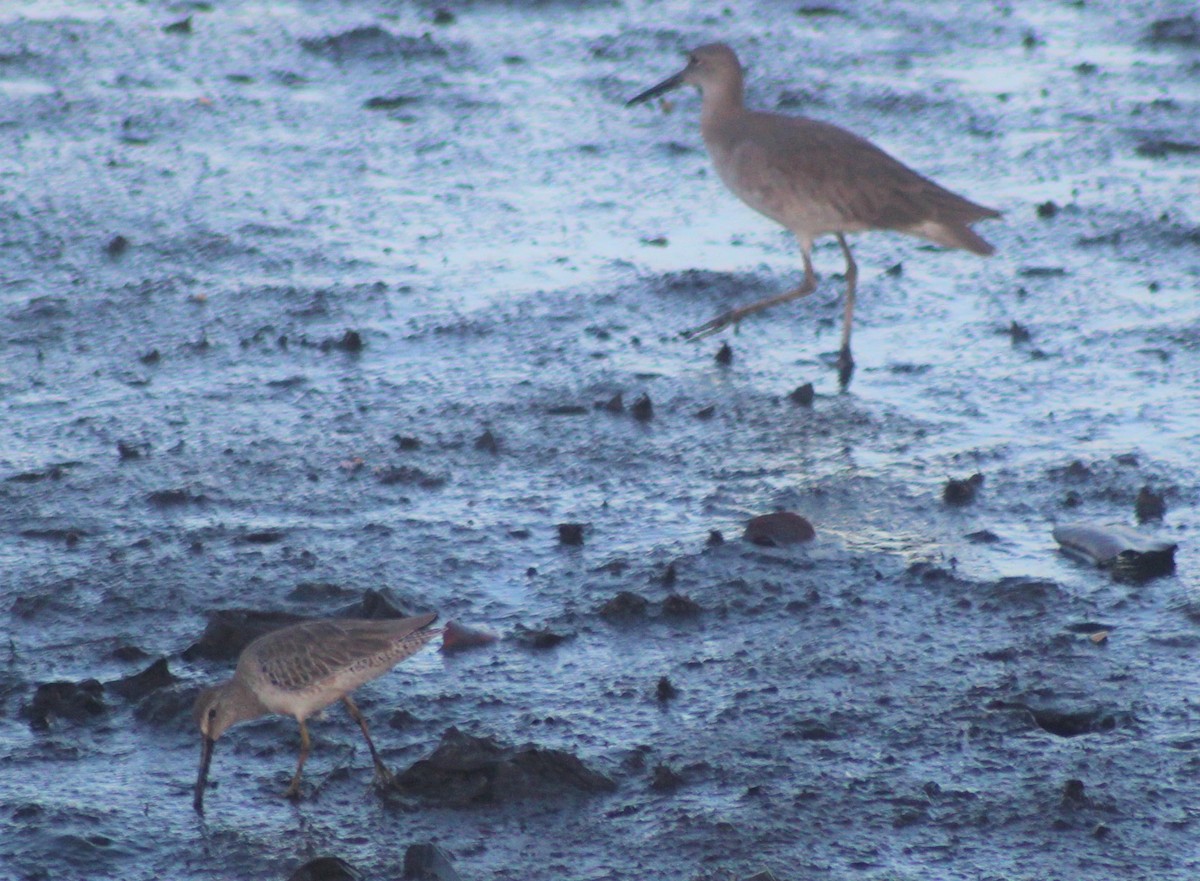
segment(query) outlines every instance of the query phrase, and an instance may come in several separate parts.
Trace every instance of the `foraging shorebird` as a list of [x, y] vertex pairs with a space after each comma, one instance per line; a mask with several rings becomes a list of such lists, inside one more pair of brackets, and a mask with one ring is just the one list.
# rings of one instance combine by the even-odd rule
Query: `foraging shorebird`
[[304, 622], [263, 635], [249, 644], [241, 653], [234, 676], [222, 684], [203, 690], [195, 702], [193, 715], [202, 737], [202, 753], [192, 806], [203, 815], [203, 796], [215, 742], [230, 726], [269, 714], [292, 715], [299, 724], [301, 743], [297, 767], [285, 797], [298, 797], [302, 770], [311, 747], [306, 722], [307, 718], [340, 699], [361, 729], [371, 753], [377, 777], [388, 783], [393, 777], [380, 758], [371, 739], [365, 719], [349, 695], [362, 684], [380, 676], [424, 646], [442, 631], [429, 628], [438, 615], [430, 613], [402, 619], [369, 620], [355, 619], [329, 619]]
[[630, 107], [687, 84], [702, 92], [701, 134], [719, 177], [730, 190], [752, 208], [789, 229], [800, 241], [805, 273], [803, 282], [792, 291], [736, 308], [684, 334], [692, 340], [714, 334], [761, 310], [811, 294], [817, 285], [810, 254], [815, 237], [834, 234], [845, 257], [847, 289], [838, 366], [842, 386], [848, 384], [854, 368], [850, 342], [858, 270], [844, 234], [876, 229], [894, 230], [983, 256], [991, 255], [995, 249], [969, 227], [979, 220], [1000, 217], [999, 212], [964, 199], [917, 173], [865, 139], [836, 126], [809, 118], [749, 110], [743, 104], [743, 71], [735, 52], [721, 43], [702, 46], [689, 53], [686, 68], [626, 102]]

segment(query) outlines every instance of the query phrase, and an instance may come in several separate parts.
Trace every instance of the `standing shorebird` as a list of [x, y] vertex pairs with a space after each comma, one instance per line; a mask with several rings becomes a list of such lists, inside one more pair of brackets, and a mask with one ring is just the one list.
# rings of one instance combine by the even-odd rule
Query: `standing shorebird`
[[817, 285], [810, 254], [815, 237], [834, 233], [845, 257], [847, 290], [838, 367], [842, 385], [849, 383], [854, 364], [849, 346], [858, 272], [844, 234], [874, 229], [887, 229], [922, 237], [949, 248], [960, 248], [985, 257], [995, 249], [970, 228], [971, 223], [1000, 216], [999, 212], [974, 203], [921, 176], [868, 141], [842, 128], [816, 120], [745, 109], [743, 101], [743, 72], [735, 52], [725, 44], [709, 44], [692, 51], [685, 69], [626, 102], [629, 107], [684, 85], [693, 85], [702, 93], [701, 134], [716, 170], [724, 184], [749, 206], [790, 230], [800, 242], [805, 274], [802, 284], [789, 292], [736, 308], [684, 334], [691, 339], [701, 338], [720, 331], [763, 309], [810, 294]]
[[302, 770], [310, 749], [306, 718], [340, 699], [361, 729], [371, 753], [378, 778], [389, 782], [393, 777], [380, 758], [371, 739], [365, 719], [349, 696], [357, 687], [388, 672], [396, 664], [414, 654], [441, 631], [429, 628], [438, 615], [431, 613], [408, 618], [379, 620], [331, 619], [304, 622], [263, 635], [249, 644], [241, 653], [234, 676], [222, 684], [202, 690], [192, 712], [202, 736], [202, 753], [192, 806], [203, 815], [203, 796], [215, 742], [230, 726], [272, 713], [293, 716], [299, 724], [301, 743], [297, 767], [285, 797], [298, 797]]

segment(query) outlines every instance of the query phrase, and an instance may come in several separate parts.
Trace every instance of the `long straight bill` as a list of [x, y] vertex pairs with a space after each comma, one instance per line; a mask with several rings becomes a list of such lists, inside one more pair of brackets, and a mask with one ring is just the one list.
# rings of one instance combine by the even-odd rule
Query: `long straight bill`
[[628, 101], [625, 106], [630, 107], [642, 103], [660, 95], [680, 87], [684, 84], [684, 72], [682, 71], [641, 93]]
[[203, 797], [215, 743], [213, 738], [205, 736], [202, 739], [202, 747], [199, 771], [194, 792], [193, 807], [197, 813], [203, 816]]

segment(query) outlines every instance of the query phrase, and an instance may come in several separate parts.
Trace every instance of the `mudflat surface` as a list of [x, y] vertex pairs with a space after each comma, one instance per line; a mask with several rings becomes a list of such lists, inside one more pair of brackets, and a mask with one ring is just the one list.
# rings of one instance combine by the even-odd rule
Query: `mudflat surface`
[[[371, 879], [399, 878], [407, 844], [435, 841], [469, 879], [739, 879], [764, 868], [789, 879], [1195, 878], [1200, 866], [1200, 710], [1197, 699], [1200, 448], [1200, 28], [1190, 3], [686, 3], [10, 2], [0, 12], [0, 618], [0, 876], [16, 878], [282, 878], [314, 855], [338, 855]], [[357, 693], [386, 761], [400, 771], [431, 754], [447, 730], [573, 754], [616, 789], [523, 798], [519, 785], [470, 805], [376, 790], [356, 727], [336, 708], [316, 723], [304, 801], [281, 801], [298, 743], [294, 722], [277, 717], [235, 728], [218, 743], [204, 821], [190, 807], [199, 744], [189, 711], [196, 689], [229, 674], [233, 662], [183, 657], [218, 608], [333, 615], [371, 591], [505, 636], [495, 645], [450, 655], [429, 649]], [[999, 251], [987, 261], [888, 233], [854, 236], [860, 280], [855, 381], [841, 393], [829, 360], [839, 341], [841, 257], [834, 242], [817, 246], [818, 291], [717, 339], [687, 344], [677, 334], [732, 306], [793, 286], [801, 274], [795, 242], [724, 192], [703, 154], [695, 93], [628, 110], [623, 101], [678, 69], [686, 47], [726, 39], [749, 68], [749, 103], [836, 122], [872, 139], [920, 171], [1006, 215], [979, 228]], [[1132, 585], [1060, 555], [1050, 530], [1067, 520], [1131, 524], [1142, 487], [1163, 498], [1166, 515], [1139, 528], [1179, 544], [1176, 574]], [[771, 549], [740, 539], [749, 518], [783, 508], [810, 519], [815, 541]], [[945, 480], [985, 476], [971, 504], [944, 504]], [[112, 685], [165, 657], [174, 681]], [[66, 709], [44, 713], [45, 683], [76, 683]], [[567, 636], [553, 648], [531, 648], [521, 627]], [[584, 524], [582, 546], [559, 543], [558, 523]], [[801, 407], [788, 394], [811, 381], [816, 399]]]

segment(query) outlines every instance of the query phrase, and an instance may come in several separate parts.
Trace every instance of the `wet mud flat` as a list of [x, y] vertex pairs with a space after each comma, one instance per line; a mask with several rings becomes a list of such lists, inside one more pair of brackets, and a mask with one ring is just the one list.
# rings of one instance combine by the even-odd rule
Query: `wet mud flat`
[[[0, 876], [19, 878], [284, 878], [315, 857], [336, 856], [367, 878], [403, 877], [409, 845], [436, 844], [460, 878], [995, 878], [1196, 876], [1198, 775], [1196, 498], [1200, 483], [1199, 217], [1200, 26], [1189, 4], [773, 4], [717, 11], [686, 3], [26, 4], [0, 9], [3, 255], [0, 283], [0, 744]], [[817, 245], [818, 292], [718, 339], [688, 345], [676, 332], [797, 282], [796, 244], [720, 188], [698, 138], [696, 96], [679, 93], [668, 108], [626, 110], [623, 101], [677, 69], [684, 48], [727, 39], [748, 66], [750, 104], [830, 120], [871, 138], [917, 169], [1006, 214], [980, 229], [1000, 252], [987, 262], [882, 233], [853, 238], [860, 274], [853, 384], [841, 393], [831, 363], [841, 312], [837, 244]], [[355, 695], [400, 786], [379, 792], [355, 725], [337, 709], [315, 723], [303, 801], [282, 801], [298, 745], [294, 721], [266, 718], [222, 737], [202, 821], [190, 807], [199, 743], [189, 712], [197, 689], [229, 674], [238, 643], [202, 649], [209, 624], [428, 610], [501, 635], [488, 647], [420, 654]], [[1059, 552], [1056, 525], [1125, 524], [1177, 548], [1173, 571], [1136, 581]], [[815, 527], [810, 541], [749, 541], [746, 523], [774, 511], [798, 512]]]

